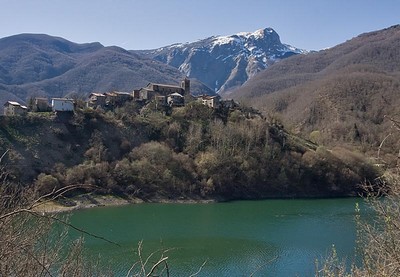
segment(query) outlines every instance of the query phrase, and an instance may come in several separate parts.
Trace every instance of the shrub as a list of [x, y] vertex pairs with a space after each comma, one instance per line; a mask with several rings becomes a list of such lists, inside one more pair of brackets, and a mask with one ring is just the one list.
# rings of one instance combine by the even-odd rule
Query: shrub
[[39, 174], [37, 179], [35, 183], [35, 186], [40, 196], [41, 195], [42, 195], [50, 193], [54, 191], [59, 188], [59, 184], [60, 186], [58, 179], [52, 176], [53, 175], [49, 175], [42, 173], [40, 174]]

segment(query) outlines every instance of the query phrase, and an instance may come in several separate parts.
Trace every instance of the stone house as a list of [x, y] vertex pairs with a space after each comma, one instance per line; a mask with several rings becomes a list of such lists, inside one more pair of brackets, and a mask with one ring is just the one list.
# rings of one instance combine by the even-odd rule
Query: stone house
[[173, 107], [184, 106], [184, 98], [181, 94], [177, 93], [173, 93], [166, 96], [162, 95], [155, 95], [155, 101], [157, 106], [160, 107], [164, 107], [168, 106]]
[[87, 104], [88, 107], [93, 107], [91, 108], [100, 107], [105, 107], [106, 103], [106, 95], [102, 93], [96, 93], [94, 92], [90, 94], [89, 97]]
[[94, 92], [90, 94], [88, 100], [88, 106], [92, 107], [101, 106], [101, 107], [105, 106], [106, 102], [106, 95], [103, 93], [98, 93]]
[[126, 92], [122, 92], [114, 91], [113, 92], [109, 92], [105, 93], [105, 99], [106, 105], [111, 106], [119, 105], [123, 105], [126, 102], [132, 100], [133, 97], [131, 93]]
[[122, 104], [128, 101], [132, 100], [133, 97], [131, 93], [125, 92], [114, 91], [115, 95], [116, 93], [117, 101], [118, 103]]
[[51, 111], [51, 107], [49, 103], [48, 98], [44, 98], [36, 97], [34, 100], [32, 110], [36, 112], [46, 112]]
[[135, 89], [132, 91], [132, 95], [135, 100], [138, 100], [140, 97], [140, 89]]
[[199, 101], [204, 105], [215, 109], [220, 107], [220, 101], [221, 97], [219, 95], [211, 96], [207, 95], [203, 95], [198, 97], [198, 101]]
[[186, 79], [182, 80], [180, 85], [179, 86], [175, 85], [171, 85], [155, 83], [150, 83], [144, 88], [142, 88], [133, 92], [135, 99], [140, 100], [149, 100], [153, 99], [156, 95], [164, 96], [167, 97], [172, 94], [177, 93], [184, 97], [184, 95], [190, 95], [190, 81], [188, 78], [184, 78]]
[[146, 88], [141, 88], [138, 92], [138, 93], [134, 95], [136, 95], [138, 96], [137, 100], [141, 100], [145, 101], [150, 100], [154, 97], [155, 94], [154, 91], [150, 90]]
[[13, 101], [7, 101], [4, 105], [4, 115], [9, 116], [22, 115], [26, 115], [28, 110], [26, 106], [20, 104], [20, 103]]
[[153, 91], [159, 94], [165, 95], [173, 93], [184, 93], [184, 89], [179, 86], [167, 85], [161, 84], [149, 83], [146, 87], [147, 90]]
[[227, 108], [233, 110], [234, 110], [234, 109], [239, 107], [239, 104], [232, 99], [228, 99], [226, 100], [221, 100], [220, 103], [222, 107]]
[[169, 95], [168, 94], [167, 100], [167, 104], [172, 107], [173, 106], [184, 106], [185, 103], [184, 98], [185, 97], [178, 93], [173, 93]]

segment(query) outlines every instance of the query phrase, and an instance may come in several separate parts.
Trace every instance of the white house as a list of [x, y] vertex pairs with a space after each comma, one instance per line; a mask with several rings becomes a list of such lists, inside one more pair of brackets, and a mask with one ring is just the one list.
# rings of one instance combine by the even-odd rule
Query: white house
[[59, 98], [52, 98], [52, 110], [55, 112], [73, 112], [74, 110], [74, 103], [73, 99]]
[[203, 105], [213, 108], [218, 108], [220, 104], [220, 99], [222, 98], [218, 95], [212, 96], [207, 95], [203, 95], [198, 97], [198, 101], [201, 101]]
[[178, 93], [173, 93], [169, 95], [168, 95], [167, 99], [167, 103], [171, 106], [184, 106], [184, 96]]

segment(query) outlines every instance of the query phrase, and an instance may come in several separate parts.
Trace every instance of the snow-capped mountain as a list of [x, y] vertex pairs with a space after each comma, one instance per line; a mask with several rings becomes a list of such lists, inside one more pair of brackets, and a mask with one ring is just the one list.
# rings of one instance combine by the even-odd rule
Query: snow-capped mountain
[[307, 53], [307, 51], [296, 48], [286, 44], [282, 44], [278, 35], [272, 28], [266, 28], [250, 33], [240, 33], [228, 36], [217, 36], [211, 37], [191, 43], [177, 44], [153, 50], [145, 51], [140, 51], [145, 55], [177, 68], [189, 77], [198, 79], [219, 93], [227, 92], [228, 90], [241, 85], [256, 74], [275, 62], [293, 55], [303, 53]]

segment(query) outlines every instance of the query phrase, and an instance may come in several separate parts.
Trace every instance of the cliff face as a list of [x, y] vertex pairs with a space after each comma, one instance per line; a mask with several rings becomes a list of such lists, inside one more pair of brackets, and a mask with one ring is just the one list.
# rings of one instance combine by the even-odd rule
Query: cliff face
[[220, 93], [224, 93], [233, 88], [241, 85], [256, 74], [275, 62], [290, 56], [301, 53], [306, 53], [306, 51], [281, 43], [279, 36], [272, 28], [267, 28], [250, 33], [240, 33], [228, 36], [217, 36], [208, 38], [191, 43], [177, 44], [149, 51], [140, 51], [140, 53], [177, 68], [188, 77], [195, 78], [206, 84], [209, 87]]

